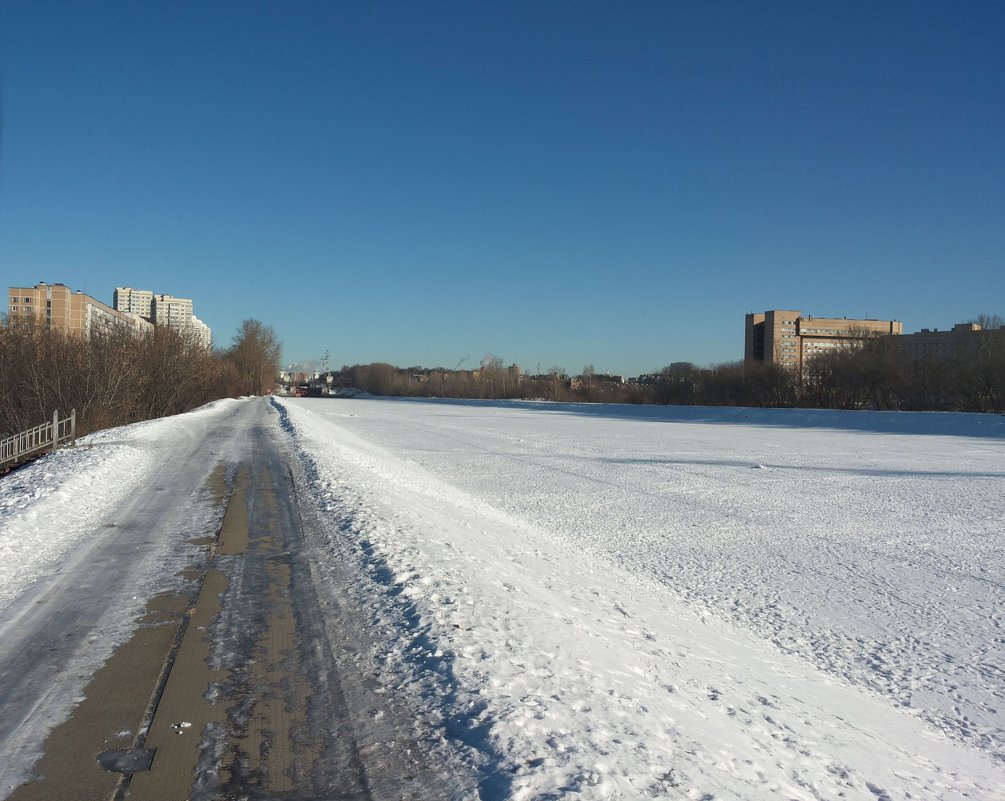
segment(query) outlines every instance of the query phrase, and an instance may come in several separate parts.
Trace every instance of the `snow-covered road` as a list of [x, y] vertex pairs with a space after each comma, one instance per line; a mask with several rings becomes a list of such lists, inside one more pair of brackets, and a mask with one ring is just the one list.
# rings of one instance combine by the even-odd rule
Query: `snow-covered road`
[[[1005, 418], [984, 416], [582, 406], [546, 404], [322, 399], [275, 400], [277, 435], [289, 437], [318, 587], [339, 596], [354, 666], [413, 716], [413, 733], [459, 775], [474, 771], [480, 780], [457, 787], [455, 797], [469, 799], [645, 798], [766, 799], [998, 799], [1005, 784], [1005, 604]], [[225, 404], [187, 415], [95, 435], [90, 448], [57, 454], [0, 483], [0, 622], [41, 582], [50, 581], [130, 491], [155, 480], [158, 451], [185, 435], [196, 437], [228, 413]], [[109, 633], [92, 641], [95, 654], [120, 636], [127, 609]], [[379, 735], [382, 712], [355, 724]]]

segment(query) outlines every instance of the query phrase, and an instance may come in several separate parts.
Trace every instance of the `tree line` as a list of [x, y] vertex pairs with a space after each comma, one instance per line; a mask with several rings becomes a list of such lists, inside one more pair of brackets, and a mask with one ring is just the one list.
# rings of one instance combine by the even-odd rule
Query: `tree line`
[[811, 358], [801, 373], [770, 363], [729, 362], [705, 367], [675, 363], [628, 384], [595, 374], [588, 365], [580, 376], [571, 377], [561, 368], [555, 366], [542, 375], [520, 377], [495, 362], [476, 372], [416, 367], [400, 368], [386, 363], [346, 366], [334, 373], [335, 386], [350, 387], [384, 396], [438, 397], [499, 399], [538, 399], [565, 402], [594, 402], [681, 405], [824, 408], [924, 411], [1005, 412], [1005, 326], [999, 316], [982, 315], [977, 321], [983, 325], [951, 352], [917, 354], [907, 351], [895, 336], [865, 339], [858, 345], [834, 349]]
[[[385, 396], [526, 399], [578, 402], [936, 411], [1005, 413], [1005, 325], [1000, 317], [984, 315], [977, 319], [983, 328], [965, 339], [966, 343], [949, 353], [911, 354], [895, 336], [866, 339], [860, 346], [841, 348], [813, 357], [800, 374], [774, 364], [734, 362], [704, 367], [676, 363], [627, 384], [595, 373], [588, 365], [578, 377], [554, 366], [541, 375], [523, 376], [494, 357], [476, 371], [396, 367], [387, 363], [347, 366], [334, 374], [334, 384]], [[245, 320], [226, 349], [209, 351], [191, 337], [161, 326], [141, 335], [120, 329], [94, 333], [88, 338], [25, 323], [0, 325], [0, 437], [12, 434], [51, 419], [52, 412], [75, 409], [81, 433], [188, 411], [218, 398], [265, 394], [273, 389], [280, 366], [280, 345], [272, 328], [256, 320]]]
[[82, 336], [24, 321], [0, 324], [0, 436], [7, 436], [51, 419], [54, 409], [65, 415], [75, 408], [79, 433], [181, 413], [216, 399], [266, 393], [272, 389], [279, 366], [280, 346], [272, 329], [256, 320], [244, 320], [228, 349], [209, 351], [193, 337], [159, 325], [141, 335], [121, 327]]
[[735, 362], [706, 368], [666, 367], [646, 383], [653, 402], [664, 404], [793, 408], [860, 409], [890, 411], [947, 411], [1005, 413], [1005, 329], [984, 332], [965, 348], [951, 353], [906, 354], [894, 336], [865, 341], [860, 347], [841, 348], [815, 356], [808, 361], [801, 373], [775, 364]]

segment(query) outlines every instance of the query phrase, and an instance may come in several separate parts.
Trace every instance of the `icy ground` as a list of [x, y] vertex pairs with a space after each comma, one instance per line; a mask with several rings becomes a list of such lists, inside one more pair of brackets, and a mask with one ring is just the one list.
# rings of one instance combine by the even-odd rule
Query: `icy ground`
[[[382, 683], [415, 708], [418, 726], [481, 772], [481, 799], [998, 799], [1005, 784], [1005, 554], [1005, 417], [655, 408], [289, 398], [275, 403], [298, 456], [297, 477], [316, 514], [322, 580], [348, 582], [378, 646], [369, 656]], [[129, 442], [196, 429], [219, 411], [213, 409], [98, 435], [92, 449], [61, 453], [0, 482], [0, 612], [75, 545], [102, 508], [151, 476], [152, 465], [129, 463]]]

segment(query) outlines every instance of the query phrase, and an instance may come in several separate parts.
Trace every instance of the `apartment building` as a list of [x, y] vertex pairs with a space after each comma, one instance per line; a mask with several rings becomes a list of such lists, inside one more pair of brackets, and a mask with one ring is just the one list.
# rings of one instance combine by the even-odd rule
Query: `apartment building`
[[191, 299], [175, 297], [167, 294], [158, 294], [153, 296], [151, 317], [155, 324], [165, 326], [177, 331], [183, 331], [190, 328], [193, 315], [193, 304]]
[[191, 299], [185, 298], [180, 298], [165, 294], [158, 294], [153, 296], [152, 309], [152, 319], [156, 325], [165, 326], [180, 333], [192, 335], [208, 350], [211, 346], [211, 328], [193, 314], [193, 303]]
[[208, 350], [211, 346], [212, 342], [211, 328], [193, 314], [193, 300], [186, 298], [181, 298], [166, 294], [156, 294], [150, 290], [140, 290], [127, 287], [116, 287], [114, 294], [114, 303], [116, 310], [138, 314], [155, 324], [165, 326], [177, 331], [194, 335], [199, 343]]
[[152, 328], [151, 323], [136, 314], [121, 312], [80, 291], [75, 292], [63, 284], [41, 282], [32, 287], [9, 287], [8, 318], [13, 324], [24, 323], [42, 324], [46, 329], [63, 331], [88, 337], [99, 332], [107, 332], [123, 326], [138, 333]]
[[903, 331], [902, 322], [887, 320], [813, 317], [796, 310], [770, 310], [763, 313], [746, 314], [744, 361], [749, 362], [761, 362], [777, 364], [801, 372], [807, 361], [815, 356], [835, 349], [856, 346], [868, 338], [885, 335], [901, 335]]
[[212, 336], [210, 327], [194, 315], [192, 316], [192, 332], [198, 342], [208, 351], [212, 346]]
[[140, 290], [127, 287], [116, 287], [113, 296], [113, 306], [115, 310], [125, 313], [131, 313], [150, 320], [152, 316], [153, 292], [149, 290]]

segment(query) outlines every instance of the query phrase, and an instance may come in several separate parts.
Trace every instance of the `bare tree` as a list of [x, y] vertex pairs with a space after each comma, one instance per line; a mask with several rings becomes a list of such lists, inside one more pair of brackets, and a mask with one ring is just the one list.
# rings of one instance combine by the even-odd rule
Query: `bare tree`
[[161, 326], [141, 335], [123, 328], [93, 333], [88, 337], [57, 330], [48, 330], [41, 324], [21, 322], [0, 328], [0, 432], [12, 433], [50, 419], [53, 411], [77, 410], [78, 429], [81, 433], [185, 411], [227, 394], [232, 382], [227, 380], [230, 367], [195, 340]]
[[1005, 321], [1000, 314], [981, 313], [969, 322], [979, 325], [984, 330], [996, 330], [1005, 329]]
[[970, 380], [973, 410], [1000, 413], [1005, 409], [1005, 321], [1000, 315], [983, 313], [975, 318], [974, 322], [979, 326], [979, 330], [974, 332], [972, 341], [966, 357], [970, 368], [968, 377]]
[[267, 394], [274, 386], [279, 371], [281, 352], [281, 345], [272, 328], [255, 319], [247, 319], [241, 324], [234, 337], [231, 347], [226, 353], [226, 357], [234, 366], [240, 379], [242, 394], [253, 395]]

